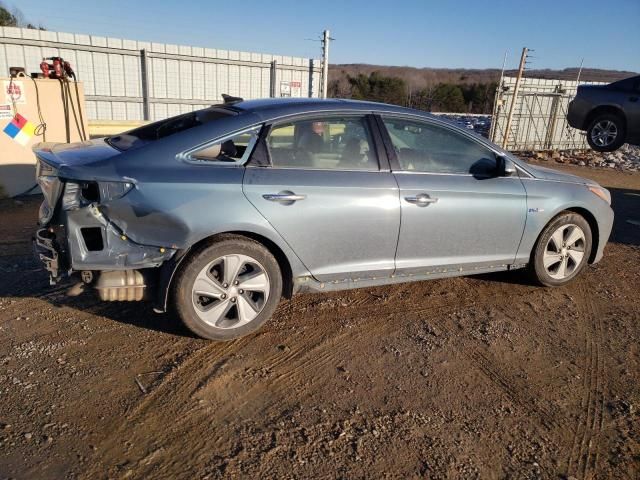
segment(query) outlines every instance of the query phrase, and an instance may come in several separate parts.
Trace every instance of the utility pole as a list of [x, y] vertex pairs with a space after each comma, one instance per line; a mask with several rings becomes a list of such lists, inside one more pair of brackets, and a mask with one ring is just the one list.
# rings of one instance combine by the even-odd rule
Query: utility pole
[[328, 74], [329, 44], [331, 39], [329, 30], [324, 30], [323, 34], [322, 43], [322, 59], [323, 63], [322, 72], [322, 98], [327, 98], [328, 82]]
[[513, 115], [515, 109], [515, 105], [517, 101], [517, 97], [519, 92], [520, 82], [522, 78], [524, 72], [528, 51], [527, 47], [523, 47], [518, 73], [516, 78], [516, 82], [514, 87], [513, 96], [508, 115], [503, 139], [502, 143], [502, 147], [506, 148], [508, 137], [510, 133]]

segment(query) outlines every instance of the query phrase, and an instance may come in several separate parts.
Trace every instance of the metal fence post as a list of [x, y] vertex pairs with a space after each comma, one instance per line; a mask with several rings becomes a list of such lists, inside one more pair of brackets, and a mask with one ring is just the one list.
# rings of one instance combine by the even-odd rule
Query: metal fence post
[[271, 62], [270, 73], [270, 97], [275, 99], [276, 95], [277, 89], [276, 89], [277, 73], [277, 62], [278, 61], [274, 60]]
[[309, 59], [309, 73], [308, 92], [308, 96], [309, 98], [313, 98], [314, 94], [313, 86], [314, 78], [314, 67], [315, 67], [313, 59]]
[[149, 100], [150, 94], [149, 69], [149, 63], [147, 54], [146, 49], [140, 49], [141, 71], [141, 86], [143, 105], [143, 120], [148, 121], [151, 119], [150, 110], [150, 104]]
[[552, 149], [555, 143], [555, 135], [561, 90], [562, 90], [562, 85], [560, 84], [555, 87], [554, 92], [556, 95], [553, 96], [552, 101], [550, 112], [550, 118], [547, 127], [544, 149], [548, 150]]

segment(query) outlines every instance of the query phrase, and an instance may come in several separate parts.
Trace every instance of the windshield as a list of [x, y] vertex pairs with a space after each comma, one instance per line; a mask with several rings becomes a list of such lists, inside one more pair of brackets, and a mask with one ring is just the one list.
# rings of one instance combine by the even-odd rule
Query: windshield
[[183, 114], [165, 119], [136, 128], [118, 135], [106, 138], [106, 142], [113, 147], [121, 151], [139, 148], [152, 142], [209, 122], [233, 115], [238, 113], [228, 108], [214, 106], [212, 107]]

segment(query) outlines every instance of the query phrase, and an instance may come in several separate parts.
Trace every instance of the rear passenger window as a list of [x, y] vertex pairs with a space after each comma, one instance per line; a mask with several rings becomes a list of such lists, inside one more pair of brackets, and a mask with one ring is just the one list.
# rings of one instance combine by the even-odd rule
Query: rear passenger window
[[435, 173], [469, 174], [485, 176], [494, 174], [497, 166], [496, 157], [492, 151], [479, 143], [454, 130], [432, 124], [403, 119], [383, 118], [384, 123], [390, 136], [400, 164], [401, 170]]
[[189, 156], [191, 160], [211, 162], [218, 162], [242, 164], [247, 160], [258, 138], [260, 127], [256, 127], [249, 130], [242, 132], [230, 137], [224, 138], [217, 142], [206, 146], [193, 152]]
[[366, 121], [365, 116], [343, 117], [317, 118], [310, 120], [303, 120], [275, 126], [271, 130], [267, 142], [273, 167], [288, 168], [305, 168], [331, 170], [364, 170], [371, 171], [378, 170], [378, 162]]

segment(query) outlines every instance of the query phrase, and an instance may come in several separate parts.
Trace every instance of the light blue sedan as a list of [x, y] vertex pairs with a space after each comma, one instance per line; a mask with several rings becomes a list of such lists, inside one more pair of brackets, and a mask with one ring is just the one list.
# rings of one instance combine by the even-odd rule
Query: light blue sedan
[[38, 158], [37, 178], [45, 195], [35, 245], [55, 284], [64, 274], [77, 275], [81, 285], [73, 290], [96, 289], [103, 300], [153, 300], [156, 312], [164, 312], [172, 302], [184, 323], [197, 335], [216, 340], [230, 340], [254, 331], [270, 318], [281, 298], [302, 291], [328, 291], [444, 277], [528, 268], [534, 280], [545, 286], [561, 286], [575, 277], [587, 264], [600, 261], [614, 221], [609, 192], [592, 181], [524, 163], [478, 135], [422, 112], [384, 104], [342, 100], [272, 99], [247, 101], [228, 97], [223, 104], [149, 124], [117, 136], [75, 144], [41, 144], [34, 147]]

